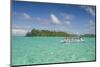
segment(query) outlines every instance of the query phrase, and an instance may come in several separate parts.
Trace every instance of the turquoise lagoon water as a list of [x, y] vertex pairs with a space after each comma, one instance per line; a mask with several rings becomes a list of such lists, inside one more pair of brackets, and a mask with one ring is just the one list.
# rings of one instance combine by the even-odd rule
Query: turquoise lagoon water
[[53, 63], [67, 62], [71, 62], [86, 61], [91, 61], [95, 60], [95, 38], [91, 38], [93, 37], [89, 38], [89, 37], [84, 38], [85, 41], [84, 42], [76, 43], [62, 43], [59, 41], [63, 40], [64, 37], [27, 37], [17, 36], [13, 36], [12, 39], [12, 65], [21, 65], [34, 64], [38, 64]]

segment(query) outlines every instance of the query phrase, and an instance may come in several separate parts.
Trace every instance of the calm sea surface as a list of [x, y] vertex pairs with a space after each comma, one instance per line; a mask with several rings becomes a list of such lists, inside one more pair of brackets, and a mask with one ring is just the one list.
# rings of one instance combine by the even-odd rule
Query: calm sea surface
[[92, 38], [86, 37], [84, 39], [85, 41], [84, 42], [76, 43], [61, 43], [60, 41], [64, 39], [64, 37], [27, 37], [17, 36], [13, 36], [12, 39], [12, 64], [15, 65], [20, 65], [35, 64], [53, 63], [66, 62], [71, 62], [86, 61], [91, 61], [95, 60], [95, 38], [94, 38], [90, 37]]

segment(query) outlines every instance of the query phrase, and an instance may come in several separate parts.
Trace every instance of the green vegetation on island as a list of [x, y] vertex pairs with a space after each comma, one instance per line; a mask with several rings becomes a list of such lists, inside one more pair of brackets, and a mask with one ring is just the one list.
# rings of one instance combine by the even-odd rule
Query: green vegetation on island
[[26, 35], [27, 36], [70, 36], [70, 34], [65, 32], [62, 32], [58, 31], [60, 32], [54, 31], [44, 30], [40, 30], [32, 29], [30, 33], [29, 31]]
[[[31, 31], [26, 34], [26, 36], [30, 37], [33, 36], [51, 36], [64, 37], [69, 37], [80, 36], [75, 34], [67, 33], [68, 32], [55, 31], [43, 30], [32, 29]], [[86, 34], [82, 35], [79, 35], [82, 37], [95, 37], [95, 35], [93, 34]]]

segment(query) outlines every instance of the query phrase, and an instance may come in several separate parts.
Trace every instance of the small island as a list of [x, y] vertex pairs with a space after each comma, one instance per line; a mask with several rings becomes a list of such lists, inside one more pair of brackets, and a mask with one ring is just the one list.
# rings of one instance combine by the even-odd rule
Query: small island
[[45, 30], [41, 30], [33, 29], [29, 32], [27, 32], [26, 36], [25, 34], [26, 37], [39, 36], [47, 36], [48, 38], [48, 36], [61, 37], [72, 37], [76, 36], [87, 37], [95, 37], [95, 34], [86, 34], [82, 35], [84, 34], [79, 35], [66, 32], [59, 31], [55, 31]]
[[70, 33], [63, 32], [59, 31], [55, 31], [43, 30], [32, 29], [30, 33], [29, 31], [26, 35], [27, 36], [70, 36]]

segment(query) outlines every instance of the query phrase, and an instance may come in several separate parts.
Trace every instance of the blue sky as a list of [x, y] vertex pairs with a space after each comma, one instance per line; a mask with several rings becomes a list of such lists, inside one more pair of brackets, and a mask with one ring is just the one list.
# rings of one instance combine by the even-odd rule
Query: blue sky
[[14, 1], [13, 0], [12, 9], [12, 33], [15, 35], [24, 35], [28, 32], [32, 30], [30, 29], [34, 29], [33, 28], [41, 30], [41, 29], [46, 30], [56, 31], [60, 31], [72, 33], [76, 33], [78, 32], [79, 34], [90, 33], [94, 34], [95, 32], [95, 7], [93, 6], [88, 6], [76, 5], [60, 4], [54, 4], [42, 3], [30, 2]]

